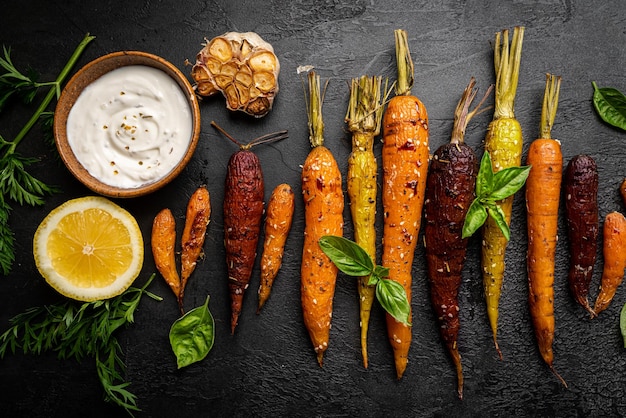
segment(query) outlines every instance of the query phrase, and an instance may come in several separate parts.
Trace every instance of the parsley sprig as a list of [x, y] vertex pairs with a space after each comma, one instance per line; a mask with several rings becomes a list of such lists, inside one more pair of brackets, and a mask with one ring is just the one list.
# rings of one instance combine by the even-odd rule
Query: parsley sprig
[[30, 308], [10, 319], [11, 327], [0, 336], [0, 358], [20, 350], [27, 354], [37, 355], [47, 351], [55, 351], [60, 359], [74, 359], [79, 361], [86, 357], [94, 357], [97, 374], [105, 393], [105, 400], [114, 402], [132, 415], [132, 411], [139, 411], [136, 401], [137, 397], [127, 389], [130, 383], [125, 381], [125, 365], [121, 357], [122, 348], [114, 335], [115, 331], [134, 322], [134, 314], [143, 295], [159, 301], [163, 299], [146, 290], [154, 278], [154, 273], [141, 288], [131, 287], [119, 296], [111, 299], [79, 304], [73, 300], [59, 304]]
[[43, 118], [50, 119], [50, 113], [46, 110], [54, 98], [60, 96], [62, 83], [67, 77], [85, 48], [95, 37], [86, 34], [55, 81], [41, 83], [37, 81], [33, 71], [29, 70], [25, 75], [14, 66], [10, 56], [10, 48], [3, 47], [4, 57], [0, 57], [0, 112], [4, 111], [11, 98], [15, 96], [22, 99], [26, 104], [32, 103], [41, 88], [49, 88], [47, 93], [31, 117], [13, 139], [7, 139], [0, 134], [0, 269], [5, 276], [9, 274], [15, 258], [14, 251], [14, 236], [8, 224], [11, 207], [11, 202], [21, 205], [37, 206], [44, 204], [44, 196], [57, 192], [57, 188], [35, 178], [27, 171], [30, 166], [40, 160], [30, 157], [25, 157], [17, 152], [17, 147], [34, 125]]

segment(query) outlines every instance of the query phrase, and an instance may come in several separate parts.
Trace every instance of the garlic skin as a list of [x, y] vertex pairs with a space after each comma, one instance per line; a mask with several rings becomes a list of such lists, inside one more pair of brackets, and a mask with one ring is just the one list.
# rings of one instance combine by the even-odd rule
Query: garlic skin
[[226, 99], [226, 107], [232, 111], [242, 111], [255, 117], [263, 117], [271, 110], [274, 99], [279, 90], [278, 77], [280, 70], [280, 64], [271, 44], [265, 41], [256, 32], [228, 32], [206, 42], [196, 57], [196, 62], [192, 67], [191, 75], [195, 83], [194, 88], [198, 95], [207, 97], [221, 91]]

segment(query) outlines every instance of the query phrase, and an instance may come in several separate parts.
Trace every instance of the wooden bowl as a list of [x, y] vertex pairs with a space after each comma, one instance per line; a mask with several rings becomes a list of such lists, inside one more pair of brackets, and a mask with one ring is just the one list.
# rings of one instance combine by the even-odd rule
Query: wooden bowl
[[[102, 195], [115, 198], [130, 198], [149, 194], [161, 188], [178, 176], [188, 163], [194, 154], [200, 136], [200, 115], [199, 106], [196, 95], [189, 81], [174, 65], [162, 58], [152, 54], [136, 51], [122, 51], [108, 54], [89, 63], [79, 70], [69, 81], [63, 90], [55, 109], [53, 130], [56, 146], [64, 163], [69, 170], [80, 182], [93, 191]], [[98, 78], [109, 72], [122, 67], [131, 65], [142, 65], [159, 69], [171, 77], [180, 87], [185, 96], [190, 108], [192, 121], [191, 136], [185, 153], [180, 161], [172, 170], [158, 178], [133, 188], [120, 187], [107, 184], [92, 175], [79, 161], [68, 141], [67, 130], [68, 117], [73, 106], [83, 90]], [[94, 154], [99, 151], [94, 149]]]

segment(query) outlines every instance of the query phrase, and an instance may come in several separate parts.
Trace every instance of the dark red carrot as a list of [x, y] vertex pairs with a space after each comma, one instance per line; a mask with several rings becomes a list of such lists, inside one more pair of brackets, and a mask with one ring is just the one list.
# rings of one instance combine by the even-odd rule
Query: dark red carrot
[[[434, 153], [427, 178], [426, 195], [424, 206], [425, 220], [425, 245], [431, 301], [438, 320], [441, 337], [456, 367], [459, 399], [463, 397], [463, 375], [461, 361], [457, 343], [459, 330], [459, 310], [458, 293], [461, 282], [461, 275], [466, 256], [468, 238], [462, 239], [462, 232], [465, 216], [475, 196], [475, 187], [478, 170], [477, 158], [472, 148], [464, 143], [465, 130], [469, 121], [476, 113], [482, 102], [470, 113], [469, 108], [477, 92], [474, 88], [476, 80], [472, 77], [456, 109], [454, 126], [450, 143], [441, 146]], [[491, 89], [485, 94], [486, 98]]]
[[620, 193], [624, 204], [626, 207], [626, 177], [622, 182], [620, 186]]
[[244, 293], [249, 284], [256, 257], [264, 207], [264, 188], [263, 175], [259, 158], [249, 149], [255, 145], [271, 141], [276, 141], [287, 137], [287, 132], [283, 131], [257, 138], [248, 144], [241, 144], [222, 129], [215, 122], [211, 122], [213, 126], [241, 148], [231, 156], [227, 168], [223, 207], [224, 241], [228, 274], [228, 283], [231, 300], [231, 334], [235, 331], [242, 308]]
[[564, 176], [566, 217], [570, 254], [570, 265], [568, 275], [568, 282], [570, 290], [575, 300], [593, 316], [596, 315], [588, 302], [588, 295], [596, 259], [599, 225], [597, 196], [598, 186], [598, 174], [595, 160], [587, 155], [576, 155], [569, 162]]

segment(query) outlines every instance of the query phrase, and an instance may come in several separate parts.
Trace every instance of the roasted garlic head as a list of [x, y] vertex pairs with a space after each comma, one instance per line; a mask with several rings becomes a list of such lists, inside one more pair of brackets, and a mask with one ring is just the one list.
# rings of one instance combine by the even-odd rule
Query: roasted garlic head
[[227, 108], [233, 111], [242, 111], [256, 117], [261, 117], [265, 115], [271, 110], [274, 98], [278, 91], [278, 77], [280, 69], [279, 61], [274, 52], [273, 47], [254, 32], [241, 33], [237, 32], [229, 32], [209, 40], [198, 54], [191, 74], [195, 84], [196, 93], [202, 96], [210, 96], [220, 91], [226, 99]]

